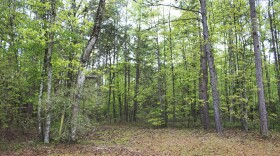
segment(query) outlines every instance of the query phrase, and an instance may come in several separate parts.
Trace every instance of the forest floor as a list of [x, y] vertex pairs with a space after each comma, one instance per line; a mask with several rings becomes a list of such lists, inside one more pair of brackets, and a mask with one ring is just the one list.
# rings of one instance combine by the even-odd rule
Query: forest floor
[[[96, 155], [159, 155], [168, 155], [172, 156], [181, 155], [189, 155], [193, 156], [208, 155], [252, 155], [267, 156], [280, 155], [280, 134], [276, 133], [265, 139], [261, 138], [257, 132], [251, 132], [247, 133], [237, 130], [226, 130], [221, 136], [213, 132], [207, 133], [202, 130], [196, 130], [172, 128], [158, 129], [154, 128], [128, 125], [99, 125], [91, 132], [82, 137], [80, 141], [76, 144], [50, 144], [48, 145], [36, 142], [26, 139], [20, 143], [11, 141], [5, 146], [3, 141], [0, 144], [0, 151], [0, 155], [10, 156], [14, 155], [27, 156], [38, 155], [65, 156]], [[5, 147], [5, 152], [2, 148]]]

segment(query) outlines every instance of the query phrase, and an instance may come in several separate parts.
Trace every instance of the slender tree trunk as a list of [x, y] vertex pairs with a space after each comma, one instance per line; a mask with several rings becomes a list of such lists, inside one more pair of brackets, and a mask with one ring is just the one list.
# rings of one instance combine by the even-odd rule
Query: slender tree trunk
[[280, 64], [280, 51], [279, 53], [280, 49], [278, 42], [279, 42], [278, 39], [278, 35], [280, 35], [280, 31], [279, 33], [278, 31], [279, 34], [277, 34], [276, 26], [273, 26], [276, 28], [274, 28], [275, 42], [275, 46], [277, 55], [278, 63], [278, 68]]
[[128, 98], [127, 87], [128, 89], [127, 85], [128, 87], [127, 83], [128, 85], [127, 79], [128, 71], [127, 62], [125, 63], [124, 80], [124, 98], [123, 103], [124, 101], [124, 114], [123, 112], [125, 120], [127, 123], [128, 121]]
[[[46, 114], [46, 118], [44, 134], [44, 143], [49, 143], [49, 137], [51, 122], [51, 115], [52, 103], [51, 99], [52, 87], [52, 67], [51, 62], [52, 48], [53, 50], [52, 45], [54, 43], [50, 43], [48, 53], [48, 65], [47, 63], [48, 69], [47, 67], [48, 72], [48, 76], [47, 89], [47, 97], [46, 108], [47, 106]], [[53, 42], [52, 40], [49, 42]]]
[[113, 102], [112, 100], [113, 106], [113, 118], [114, 124], [116, 121], [116, 104], [115, 106], [116, 101], [116, 97], [115, 94], [116, 96], [115, 90], [114, 88], [112, 94], [112, 98]]
[[[47, 76], [47, 63], [48, 51], [48, 47], [46, 47], [44, 51], [45, 52], [44, 55], [42, 71], [41, 76], [40, 85], [38, 101], [37, 111], [38, 125], [38, 130], [40, 139], [44, 140], [44, 133], [43, 126], [44, 126], [42, 122], [42, 101], [44, 89], [45, 79], [46, 74]], [[37, 19], [39, 17], [43, 19], [43, 20], [47, 20], [46, 18], [46, 14], [44, 14], [40, 16], [37, 13], [36, 15]], [[49, 38], [48, 33], [45, 33], [45, 38], [47, 39]], [[47, 30], [45, 23], [43, 26], [43, 29]], [[42, 1], [42, 3], [45, 3], [45, 1]]]
[[[229, 43], [228, 47], [229, 59], [229, 69], [231, 78], [229, 78], [228, 82], [230, 82], [229, 91], [229, 95], [232, 96], [234, 95], [234, 82], [233, 78], [235, 70], [233, 69], [235, 69], [234, 60], [233, 44], [232, 33], [232, 29], [230, 29], [229, 32], [228, 37]], [[229, 111], [229, 122], [233, 122], [233, 118], [234, 110], [233, 108], [234, 102], [233, 98], [230, 98]]]
[[254, 47], [255, 59], [256, 75], [256, 79], [258, 90], [257, 89], [258, 97], [258, 101], [260, 117], [260, 125], [261, 135], [264, 136], [268, 136], [267, 114], [265, 100], [263, 83], [262, 76], [262, 62], [260, 50], [260, 43], [258, 35], [258, 27], [256, 11], [255, 4], [255, 0], [250, 0], [250, 9], [252, 28], [252, 34]]
[[217, 133], [221, 133], [223, 130], [222, 122], [220, 114], [220, 96], [218, 90], [217, 74], [215, 69], [214, 62], [214, 58], [213, 54], [211, 50], [211, 47], [209, 39], [209, 33], [207, 21], [206, 1], [207, 0], [200, 0], [201, 8], [202, 21], [203, 29], [204, 47], [205, 52], [207, 55], [207, 59], [209, 68], [210, 76], [210, 82], [212, 91], [212, 95], [214, 107], [214, 113], [215, 119], [216, 131]]
[[[48, 52], [47, 55], [47, 73], [48, 77], [47, 88], [47, 92], [46, 111], [46, 118], [44, 134], [44, 143], [49, 143], [49, 138], [51, 123], [51, 118], [52, 102], [51, 98], [52, 88], [52, 67], [51, 60], [53, 51], [54, 37], [54, 32], [50, 31], [49, 34]], [[51, 0], [50, 2], [51, 6], [50, 15], [50, 23], [51, 27], [54, 25], [55, 21], [55, 6], [56, 2], [55, 0]]]
[[37, 110], [38, 126], [38, 131], [40, 135], [39, 137], [43, 139], [44, 133], [43, 135], [42, 119], [42, 115], [41, 117], [42, 113], [41, 114], [42, 106], [42, 100], [44, 85], [44, 83], [45, 79], [44, 81], [46, 74], [47, 62], [48, 48], [45, 49], [45, 53], [44, 57], [42, 70], [41, 77], [39, 93], [38, 107]]
[[118, 97], [119, 109], [119, 115], [120, 121], [123, 121], [123, 113], [122, 108], [123, 108], [121, 95], [122, 94], [118, 93]]
[[[124, 116], [126, 123], [128, 120], [128, 112], [127, 114], [128, 110], [128, 101], [127, 96], [128, 98], [127, 87], [127, 73], [128, 73], [127, 69], [128, 71], [127, 67], [128, 69], [127, 65], [127, 61], [125, 61], [124, 76], [124, 101], [123, 99], [124, 105]], [[121, 111], [122, 106], [120, 109]]]
[[[248, 111], [247, 106], [248, 106], [247, 102], [243, 101], [241, 101], [241, 109], [242, 113], [241, 122], [242, 126], [246, 132], [247, 130], [248, 132]], [[243, 77], [242, 84], [245, 88], [244, 89], [240, 95], [243, 99], [248, 99], [247, 94], [246, 88], [246, 84], [245, 77]]]
[[136, 74], [135, 72], [136, 76], [135, 81], [134, 96], [134, 100], [133, 113], [133, 121], [136, 121], [137, 119], [138, 102], [138, 95], [140, 75], [140, 68], [139, 55], [138, 58], [135, 59], [139, 59], [138, 60], [136, 64]]
[[[140, 18], [138, 22], [138, 32], [139, 32], [137, 37], [138, 41], [137, 50], [134, 52], [136, 52], [136, 56], [135, 60], [136, 62], [135, 79], [134, 97], [133, 114], [133, 119], [131, 120], [136, 121], [137, 119], [138, 102], [139, 83], [140, 79], [140, 56], [142, 45], [141, 45], [142, 43], [140, 34], [141, 30], [141, 18], [142, 20], [141, 14], [142, 10], [141, 10], [140, 11]], [[140, 8], [141, 9], [141, 6]]]
[[156, 44], [157, 50], [156, 48], [157, 63], [158, 80], [158, 100], [160, 104], [161, 108], [163, 108], [162, 91], [161, 74], [160, 76], [161, 72], [161, 68], [160, 55], [159, 39], [158, 34], [158, 30], [157, 28], [157, 33]]
[[193, 80], [193, 84], [194, 88], [193, 86], [192, 93], [192, 97], [194, 100], [191, 105], [192, 105], [192, 113], [194, 125], [197, 121], [197, 88], [195, 86], [197, 86], [197, 81], [195, 80], [197, 79]]
[[[248, 101], [247, 103], [248, 99], [246, 85], [246, 65], [242, 65], [242, 73], [240, 82], [241, 84], [240, 88], [244, 87], [243, 88], [240, 94], [240, 96], [241, 98], [246, 99], [245, 101], [243, 100], [240, 101], [242, 117], [241, 115], [241, 124], [245, 131], [248, 131]], [[244, 42], [243, 45], [243, 51], [242, 58], [243, 62], [246, 62], [246, 46]]]
[[[111, 82], [109, 82], [108, 98], [107, 105], [107, 117], [109, 120], [110, 122], [111, 120], [111, 115], [110, 111], [111, 103], [111, 98], [112, 88], [111, 84], [112, 86]], [[110, 78], [109, 79], [111, 79], [111, 75]], [[110, 81], [112, 80], [108, 80]]]
[[65, 102], [63, 102], [63, 109], [61, 115], [60, 123], [59, 130], [58, 134], [60, 139], [61, 139], [62, 135], [62, 131], [64, 123], [65, 116], [66, 106]]
[[[168, 114], [168, 103], [166, 94], [167, 90], [166, 74], [164, 73], [163, 77], [163, 81], [164, 87], [163, 86], [164, 94], [163, 92], [164, 96], [164, 108], [163, 113], [164, 111], [163, 115], [164, 113], [164, 127], [167, 127], [168, 125], [168, 119], [169, 121]], [[167, 62], [166, 57], [166, 37], [167, 36], [163, 35], [163, 41], [164, 39], [163, 43], [164, 41], [163, 46], [163, 66], [165, 72], [166, 70], [166, 60]], [[166, 30], [165, 25], [165, 21], [163, 20], [164, 27], [164, 31], [166, 31], [165, 28]], [[164, 16], [165, 12], [164, 14], [164, 8], [163, 11], [163, 19], [165, 19]]]
[[128, 72], [129, 68], [127, 64], [129, 62], [126, 62], [125, 67], [125, 75], [124, 80], [125, 78], [124, 82], [125, 80], [124, 85], [124, 117], [126, 122], [128, 122], [129, 118], [128, 113], [128, 95], [129, 93], [128, 94], [129, 90], [128, 92], [129, 88], [128, 90], [129, 86], [128, 88], [129, 81], [128, 83], [129, 71]]
[[109, 65], [109, 70], [110, 68], [109, 73], [109, 79], [108, 77], [109, 81], [109, 84], [108, 97], [107, 113], [107, 117], [111, 123], [111, 111], [110, 113], [111, 102], [112, 86], [113, 85], [112, 80], [113, 82], [112, 71], [112, 63], [110, 49], [108, 49]]
[[[127, 98], [128, 98], [127, 102], [125, 116], [126, 114], [126, 120], [128, 123], [131, 119], [130, 115], [132, 114], [130, 113], [129, 112], [129, 102], [131, 99], [130, 91], [131, 87], [130, 89], [131, 81], [131, 68], [130, 64], [128, 64], [127, 79]], [[128, 62], [130, 62], [129, 60]]]
[[172, 102], [171, 100], [172, 106], [173, 122], [177, 121], [176, 120], [176, 109], [175, 94], [175, 78], [174, 67], [173, 52], [172, 37], [171, 23], [170, 19], [171, 21], [170, 12], [170, 8], [169, 11], [168, 21], [169, 37], [169, 48], [170, 52], [171, 64], [171, 68], [172, 84]]
[[75, 91], [74, 99], [72, 107], [72, 111], [71, 130], [71, 140], [74, 142], [78, 141], [76, 137], [77, 133], [78, 119], [79, 107], [82, 94], [83, 87], [85, 79], [85, 72], [83, 69], [86, 65], [90, 58], [90, 54], [92, 53], [92, 49], [93, 49], [97, 41], [100, 31], [102, 18], [105, 6], [105, 0], [100, 0], [99, 3], [93, 28], [92, 34], [90, 40], [89, 40], [83, 53], [80, 60], [81, 66], [78, 72], [76, 88], [76, 93]]
[[[124, 51], [125, 62], [124, 73], [124, 101], [123, 99], [124, 103], [124, 117], [126, 122], [128, 122], [129, 117], [128, 116], [128, 96], [129, 92], [128, 94], [129, 87], [128, 84], [131, 82], [128, 82], [129, 72], [129, 67], [128, 63], [129, 65], [128, 54], [129, 56], [128, 51], [128, 47], [127, 43], [128, 39], [127, 31], [127, 27], [125, 28], [124, 41], [125, 39], [124, 48], [125, 48]], [[127, 17], [128, 15], [128, 11], [127, 13], [128, 7], [127, 9], [128, 2], [126, 2], [126, 10], [125, 25], [128, 26], [128, 21]]]
[[[280, 32], [277, 33], [277, 24], [272, 24], [272, 26], [274, 30], [274, 34], [275, 40], [274, 39], [275, 43], [275, 50], [277, 54], [278, 66], [280, 69], [279, 65], [280, 67], [280, 55], [279, 50], [280, 52], [278, 41], [278, 35], [280, 35]], [[273, 19], [277, 19], [275, 17], [275, 11], [273, 9], [273, 2], [272, 0], [270, 4], [272, 7], [271, 6], [272, 10], [272, 18], [271, 16], [272, 20], [272, 23], [274, 23]], [[280, 99], [279, 100], [280, 102]]]
[[[158, 88], [158, 101], [160, 105], [161, 109], [161, 117], [164, 121], [164, 105], [163, 88], [163, 80], [161, 72], [162, 71], [161, 67], [162, 69], [161, 60], [160, 48], [159, 41], [159, 30], [157, 26], [157, 30], [156, 45], [157, 48], [156, 49], [157, 65], [157, 71], [158, 77], [157, 81], [159, 82], [157, 82]], [[159, 23], [159, 18], [158, 20], [158, 25]], [[164, 123], [163, 124], [164, 126]]]
[[268, 103], [267, 102], [267, 107], [268, 111], [270, 110], [275, 111], [276, 109], [275, 107], [271, 105], [271, 84], [270, 79], [269, 70], [268, 66], [269, 62], [267, 62], [267, 56], [266, 56], [264, 48], [265, 48], [264, 41], [261, 41], [262, 48], [263, 50], [262, 49], [263, 53], [264, 65], [265, 74], [266, 82], [267, 95], [266, 93], [267, 96], [264, 98], [266, 98]]
[[[114, 83], [112, 96], [113, 100], [113, 120], [115, 124], [116, 120], [116, 85], [115, 78], [116, 74], [115, 70], [113, 70], [113, 74], [112, 77], [113, 77], [112, 81], [113, 85]], [[113, 65], [118, 65], [117, 56], [118, 58], [117, 54], [117, 50], [118, 52], [116, 45], [117, 44], [116, 39], [117, 34], [115, 28], [114, 31], [114, 46], [113, 61]], [[116, 27], [115, 20], [114, 22], [114, 27]]]
[[[273, 12], [273, 10], [271, 10], [273, 6], [273, 2], [270, 1], [272, 0], [269, 0], [268, 12], [270, 27], [271, 37], [271, 41], [270, 43], [272, 47], [273, 55], [274, 53], [275, 65], [275, 74], [276, 72], [275, 76], [277, 80], [277, 87], [278, 99], [280, 102], [280, 81], [279, 66], [279, 62], [278, 57], [276, 44], [275, 40], [276, 36], [273, 25], [273, 20], [272, 16], [271, 11]], [[264, 56], [265, 58], [265, 55]]]

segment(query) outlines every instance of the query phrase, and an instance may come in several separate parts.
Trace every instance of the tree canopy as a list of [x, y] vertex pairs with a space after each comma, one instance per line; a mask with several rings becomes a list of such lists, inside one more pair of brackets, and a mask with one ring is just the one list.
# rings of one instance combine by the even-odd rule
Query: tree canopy
[[269, 130], [280, 130], [280, 124], [278, 119], [280, 115], [280, 76], [279, 71], [280, 47], [279, 43], [280, 27], [280, 5], [279, 1], [270, 0], [266, 1], [244, 0], [184, 0], [171, 1], [163, 0], [42, 0], [2, 0], [0, 8], [1, 20], [0, 29], [0, 129], [14, 129], [27, 130], [35, 127], [41, 139], [48, 143], [51, 139], [76, 141], [87, 128], [101, 122], [139, 122], [161, 127], [175, 126], [182, 127], [200, 127], [206, 130], [215, 128], [218, 133], [222, 133], [224, 128], [230, 128], [237, 127], [245, 131], [261, 128], [261, 135], [267, 136]]

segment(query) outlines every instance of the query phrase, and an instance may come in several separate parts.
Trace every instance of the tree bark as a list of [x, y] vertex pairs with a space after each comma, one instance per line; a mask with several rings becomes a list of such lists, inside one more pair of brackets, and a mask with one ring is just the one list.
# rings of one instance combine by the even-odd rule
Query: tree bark
[[138, 32], [139, 32], [137, 36], [137, 41], [138, 39], [137, 43], [137, 45], [138, 43], [137, 48], [135, 56], [136, 55], [135, 61], [136, 63], [135, 75], [135, 79], [134, 96], [133, 113], [133, 121], [136, 121], [137, 119], [138, 103], [138, 95], [139, 89], [140, 73], [140, 55], [142, 46], [141, 35], [140, 37], [141, 27], [141, 21], [142, 17], [141, 13], [142, 11], [140, 6], [140, 18], [138, 22]]
[[[208, 82], [208, 71], [207, 60], [207, 56], [206, 52], [203, 47], [204, 47], [202, 42], [200, 42], [200, 68], [199, 87], [199, 99], [202, 103], [200, 105], [201, 117], [203, 126], [205, 131], [209, 130], [210, 127], [209, 112], [208, 93], [207, 94], [208, 88], [207, 86]], [[202, 38], [201, 33], [201, 28], [198, 23], [199, 35], [199, 37]]]
[[209, 33], [207, 21], [207, 17], [206, 0], [200, 0], [201, 8], [202, 21], [203, 29], [204, 47], [205, 53], [207, 54], [207, 58], [210, 75], [210, 82], [212, 91], [212, 95], [214, 107], [214, 113], [215, 119], [216, 131], [217, 133], [221, 133], [223, 131], [222, 122], [220, 114], [220, 97], [217, 86], [218, 86], [217, 77], [217, 75], [214, 64], [214, 57], [212, 52], [211, 51], [211, 47], [209, 39]]
[[44, 57], [42, 70], [41, 77], [39, 93], [37, 111], [38, 128], [38, 129], [40, 140], [41, 138], [43, 142], [43, 136], [44, 136], [43, 132], [42, 121], [42, 101], [44, 86], [44, 81], [46, 74], [47, 62], [48, 48], [45, 49], [45, 53]]
[[[53, 51], [54, 33], [53, 31], [50, 31], [49, 34], [48, 52], [47, 55], [47, 73], [48, 77], [47, 88], [47, 93], [46, 110], [46, 118], [44, 134], [44, 143], [49, 143], [49, 138], [51, 123], [51, 118], [52, 102], [51, 98], [52, 88], [52, 67], [51, 60]], [[55, 0], [51, 0], [50, 3], [51, 3], [50, 18], [50, 23], [51, 27], [54, 25], [55, 21], [55, 5], [56, 1]]]
[[205, 50], [204, 51], [201, 44], [200, 66], [200, 70], [199, 85], [199, 99], [200, 99], [202, 103], [200, 106], [201, 106], [202, 122], [204, 129], [207, 130], [210, 128], [209, 113], [208, 95], [207, 92], [208, 77], [208, 73], [207, 60]]
[[[229, 96], [233, 96], [234, 94], [234, 87], [235, 89], [234, 85], [235, 83], [233, 79], [233, 78], [235, 71], [235, 67], [234, 63], [235, 65], [234, 59], [235, 59], [234, 55], [233, 46], [232, 32], [232, 28], [230, 28], [228, 36], [229, 36], [228, 39], [229, 40], [228, 47], [229, 63], [229, 69], [231, 78], [229, 78], [228, 82], [230, 82], [229, 89]], [[234, 105], [234, 99], [232, 98], [230, 98], [229, 109], [229, 122], [233, 122], [233, 117], [234, 111], [233, 107]], [[234, 24], [235, 22], [235, 17], [234, 19]], [[230, 24], [231, 26], [231, 23]]]
[[250, 5], [250, 10], [252, 29], [252, 33], [254, 49], [255, 58], [256, 76], [258, 99], [259, 110], [260, 118], [260, 127], [261, 135], [264, 136], [268, 136], [268, 132], [267, 115], [265, 100], [263, 83], [262, 72], [262, 62], [260, 50], [260, 43], [258, 33], [258, 28], [257, 17], [256, 13], [255, 0], [251, 0], [249, 1]]
[[78, 120], [79, 107], [82, 94], [83, 87], [85, 80], [85, 72], [83, 68], [85, 67], [90, 58], [90, 54], [92, 53], [92, 49], [93, 49], [98, 39], [99, 33], [100, 33], [101, 23], [105, 6], [105, 0], [100, 0], [99, 3], [97, 11], [96, 16], [94, 23], [92, 34], [90, 39], [87, 44], [85, 49], [81, 57], [80, 62], [81, 66], [78, 72], [76, 88], [76, 91], [74, 97], [74, 101], [72, 107], [72, 111], [71, 130], [71, 140], [74, 142], [78, 141], [77, 140], [76, 136], [77, 132]]
[[129, 78], [129, 74], [130, 76], [129, 71], [130, 73], [129, 68], [130, 68], [129, 65], [129, 61], [128, 56], [129, 58], [128, 54], [129, 56], [127, 41], [128, 41], [127, 32], [128, 27], [126, 26], [128, 26], [128, 22], [127, 19], [128, 21], [127, 15], [128, 17], [128, 7], [127, 9], [128, 1], [126, 4], [126, 10], [125, 25], [126, 25], [124, 37], [125, 42], [124, 45], [124, 56], [125, 60], [124, 71], [124, 101], [123, 99], [124, 105], [124, 119], [127, 123], [129, 119], [128, 108], [128, 102], [129, 86], [130, 81]]
[[[115, 87], [116, 81], [115, 82], [116, 73], [114, 69], [113, 71], [113, 80], [112, 80], [114, 85], [113, 88], [112, 99], [113, 97], [113, 120], [115, 124], [116, 121], [116, 85]], [[118, 59], [117, 61], [118, 56], [117, 53], [118, 51], [116, 43], [117, 45], [117, 33], [115, 28], [114, 30], [114, 46], [113, 61], [113, 65], [118, 65]], [[114, 20], [114, 27], [116, 27], [116, 23]]]

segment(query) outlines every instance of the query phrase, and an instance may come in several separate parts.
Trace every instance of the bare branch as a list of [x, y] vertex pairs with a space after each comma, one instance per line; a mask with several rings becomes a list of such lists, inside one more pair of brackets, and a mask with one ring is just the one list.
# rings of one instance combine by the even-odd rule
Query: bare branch
[[157, 3], [147, 2], [149, 3], [142, 3], [138, 2], [135, 0], [133, 1], [139, 4], [142, 4], [148, 6], [163, 6], [170, 7], [180, 10], [192, 12], [196, 13], [200, 13], [200, 11], [193, 9], [197, 6], [195, 4], [194, 6], [187, 8], [185, 8], [173, 5], [169, 4], [171, 5], [167, 4]]
[[[172, 22], [184, 21], [193, 20], [200, 20], [198, 21], [202, 20], [198, 18], [178, 18], [180, 19], [176, 19], [169, 21]], [[158, 26], [159, 25], [165, 24], [170, 22], [168, 21], [164, 21], [166, 22], [158, 23], [144, 30], [149, 30], [154, 28]]]

